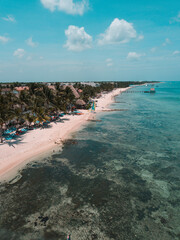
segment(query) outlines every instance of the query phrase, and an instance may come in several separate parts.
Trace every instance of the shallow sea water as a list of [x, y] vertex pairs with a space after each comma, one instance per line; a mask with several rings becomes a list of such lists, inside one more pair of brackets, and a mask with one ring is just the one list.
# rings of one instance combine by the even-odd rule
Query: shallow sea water
[[[113, 112], [98, 115], [97, 118], [102, 120], [102, 122], [91, 123], [81, 130], [73, 135], [76, 144], [66, 144], [60, 152], [46, 158], [39, 162], [38, 160], [28, 164], [26, 168], [20, 172], [20, 177], [15, 181], [0, 185], [0, 240], [7, 240], [60, 240], [66, 239], [67, 234], [71, 233], [72, 240], [89, 240], [94, 239], [115, 240], [176, 240], [180, 239], [180, 126], [180, 82], [156, 84], [156, 94], [132, 93], [124, 93], [116, 98], [117, 103], [112, 104], [112, 108], [128, 109], [127, 111]], [[150, 87], [135, 87], [134, 91], [146, 90]]]

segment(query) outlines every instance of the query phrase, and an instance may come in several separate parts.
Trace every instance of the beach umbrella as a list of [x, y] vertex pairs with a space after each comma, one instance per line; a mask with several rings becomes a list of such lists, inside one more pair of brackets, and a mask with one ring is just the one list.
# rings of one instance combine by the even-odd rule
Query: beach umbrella
[[82, 113], [79, 111], [73, 111], [73, 113]]

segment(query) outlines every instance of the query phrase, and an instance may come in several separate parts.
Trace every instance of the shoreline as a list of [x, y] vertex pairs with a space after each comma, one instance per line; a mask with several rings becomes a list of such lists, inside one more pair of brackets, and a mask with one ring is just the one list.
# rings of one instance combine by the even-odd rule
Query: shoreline
[[44, 156], [47, 156], [48, 153], [51, 154], [61, 147], [63, 146], [63, 141], [67, 139], [75, 132], [79, 130], [87, 124], [89, 119], [95, 116], [99, 113], [109, 109], [108, 107], [114, 102], [115, 97], [119, 95], [130, 88], [121, 88], [115, 89], [109, 93], [103, 94], [99, 99], [95, 99], [97, 105], [95, 114], [87, 110], [80, 110], [84, 114], [79, 116], [66, 115], [58, 122], [54, 122], [50, 124], [50, 128], [38, 129], [29, 132], [22, 136], [22, 140], [14, 140], [4, 144], [0, 145], [0, 156], [1, 154], [0, 163], [0, 182], [9, 181], [16, 177], [21, 169], [25, 167], [26, 164]]

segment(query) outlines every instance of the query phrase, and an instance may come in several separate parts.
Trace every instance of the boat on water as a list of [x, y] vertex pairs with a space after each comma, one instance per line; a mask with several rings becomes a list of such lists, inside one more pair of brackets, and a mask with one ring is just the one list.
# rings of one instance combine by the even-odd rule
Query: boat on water
[[144, 91], [144, 93], [155, 93], [156, 92], [154, 88], [151, 88], [150, 91]]
[[150, 93], [155, 93], [156, 92], [154, 88], [151, 88], [150, 91]]

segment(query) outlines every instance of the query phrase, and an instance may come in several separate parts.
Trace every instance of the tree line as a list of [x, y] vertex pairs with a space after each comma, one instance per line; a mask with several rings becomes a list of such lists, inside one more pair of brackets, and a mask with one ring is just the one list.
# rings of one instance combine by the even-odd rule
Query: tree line
[[[25, 83], [12, 83], [7, 85], [11, 90], [4, 94], [3, 91], [4, 84], [0, 84], [0, 137], [2, 141], [2, 137], [3, 131], [9, 127], [14, 123], [19, 126], [20, 126], [26, 122], [30, 125], [36, 121], [42, 122], [46, 120], [49, 120], [51, 115], [55, 115], [59, 112], [67, 112], [75, 105], [76, 99], [70, 87], [63, 88], [62, 83], [56, 83], [52, 85], [54, 89], [49, 88], [48, 86], [42, 83], [26, 83], [26, 86], [28, 86], [28, 90], [24, 90], [19, 92], [18, 94], [13, 91], [15, 87], [19, 87], [25, 85]], [[132, 84], [139, 84], [139, 82], [100, 82], [93, 86], [80, 83], [74, 83], [74, 88], [79, 90], [80, 99], [84, 100], [86, 104], [87, 108], [90, 107], [90, 99], [97, 97], [97, 95], [104, 91], [107, 92], [111, 91], [115, 88], [123, 88], [127, 87]]]

